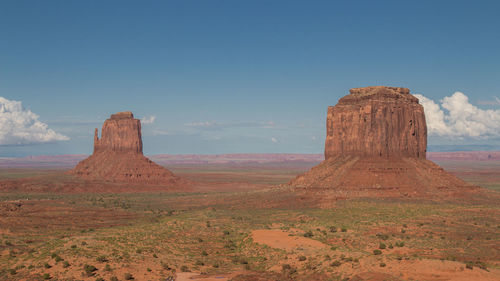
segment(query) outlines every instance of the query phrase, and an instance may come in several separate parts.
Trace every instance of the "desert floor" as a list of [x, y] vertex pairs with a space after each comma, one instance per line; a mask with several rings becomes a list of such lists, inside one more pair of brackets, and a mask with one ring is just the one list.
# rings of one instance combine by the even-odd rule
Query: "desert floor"
[[366, 199], [338, 200], [325, 207], [316, 205], [313, 197], [299, 196], [281, 185], [308, 169], [314, 164], [181, 165], [168, 167], [176, 174], [197, 182], [190, 190], [182, 190], [82, 181], [65, 174], [63, 169], [38, 168], [0, 169], [0, 186], [16, 184], [19, 188], [5, 188], [0, 194], [0, 280], [315, 280], [500, 280], [500, 161], [461, 162], [456, 160], [437, 163], [461, 178], [485, 188], [483, 192], [469, 198], [451, 199], [445, 198], [419, 199]]

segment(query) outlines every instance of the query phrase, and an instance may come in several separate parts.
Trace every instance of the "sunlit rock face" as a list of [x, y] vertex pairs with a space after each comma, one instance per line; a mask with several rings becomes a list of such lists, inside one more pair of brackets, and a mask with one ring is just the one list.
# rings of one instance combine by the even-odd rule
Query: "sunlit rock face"
[[426, 159], [427, 131], [424, 111], [417, 98], [410, 94], [409, 89], [405, 88], [374, 86], [376, 87], [355, 88], [350, 90], [350, 94], [340, 99], [337, 105], [328, 107], [327, 120], [327, 135], [325, 145], [325, 160], [333, 157], [350, 155], [355, 156], [404, 157], [412, 157]]

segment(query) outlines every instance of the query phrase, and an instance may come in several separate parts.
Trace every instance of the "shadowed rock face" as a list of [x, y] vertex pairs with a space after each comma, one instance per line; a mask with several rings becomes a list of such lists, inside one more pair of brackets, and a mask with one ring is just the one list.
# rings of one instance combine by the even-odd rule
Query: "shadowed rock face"
[[78, 164], [70, 173], [84, 178], [120, 182], [126, 182], [146, 184], [173, 185], [185, 184], [185, 181], [177, 177], [167, 169], [153, 162], [143, 155], [142, 146], [141, 127], [140, 120], [134, 118], [132, 112], [120, 112], [113, 115], [103, 123], [101, 139], [98, 136], [98, 129], [95, 130], [94, 143], [94, 151], [92, 155]]
[[417, 98], [411, 95], [407, 88], [377, 86], [351, 89], [350, 94], [340, 99], [337, 105], [328, 108], [327, 123], [327, 135], [325, 145], [325, 161], [314, 167], [309, 172], [298, 176], [290, 182], [291, 187], [302, 188], [309, 194], [313, 191], [324, 200], [331, 200], [337, 198], [362, 197], [404, 197], [462, 196], [465, 191], [477, 190], [477, 187], [467, 183], [448, 173], [434, 163], [426, 159], [427, 132], [424, 111]]
[[325, 159], [340, 156], [348, 156], [413, 157], [426, 159], [427, 131], [423, 107], [418, 103], [418, 99], [411, 95], [409, 89], [405, 88], [387, 87], [377, 86], [375, 87], [355, 88], [350, 90], [350, 94], [340, 99], [337, 105], [328, 107], [327, 122], [327, 136], [325, 144]]

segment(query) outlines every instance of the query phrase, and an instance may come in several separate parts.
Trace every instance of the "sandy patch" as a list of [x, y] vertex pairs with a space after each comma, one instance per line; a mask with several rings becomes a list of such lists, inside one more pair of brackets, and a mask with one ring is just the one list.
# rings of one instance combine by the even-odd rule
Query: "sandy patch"
[[208, 281], [223, 281], [228, 280], [236, 275], [237, 273], [226, 274], [212, 275], [206, 276], [208, 275], [200, 275], [199, 273], [189, 272], [184, 272], [180, 273], [176, 273], [176, 281], [189, 281], [193, 280]]
[[306, 252], [314, 252], [318, 250], [323, 249], [328, 247], [327, 245], [319, 241], [312, 239], [304, 237], [298, 236], [289, 236], [290, 233], [280, 230], [274, 230], [256, 230], [252, 231], [252, 237], [255, 243], [266, 245], [270, 247], [284, 250], [290, 252], [294, 250], [298, 250]]

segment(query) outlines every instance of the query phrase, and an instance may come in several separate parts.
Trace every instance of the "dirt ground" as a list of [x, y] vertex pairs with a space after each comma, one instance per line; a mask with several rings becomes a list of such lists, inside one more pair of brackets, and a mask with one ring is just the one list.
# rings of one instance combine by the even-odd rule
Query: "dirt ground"
[[279, 186], [312, 166], [273, 166], [187, 165], [168, 167], [175, 173], [198, 183], [189, 190], [166, 189], [159, 186], [143, 186], [83, 181], [70, 177], [63, 170], [3, 169], [0, 173], [0, 280], [170, 280], [302, 280], [500, 280], [500, 194], [496, 186], [500, 184], [500, 178], [496, 163], [469, 166], [453, 162], [448, 169], [455, 174], [487, 188], [472, 197], [455, 199], [446, 198], [420, 199], [361, 198], [346, 200], [332, 200], [327, 204], [318, 204], [318, 198], [298, 194]]

